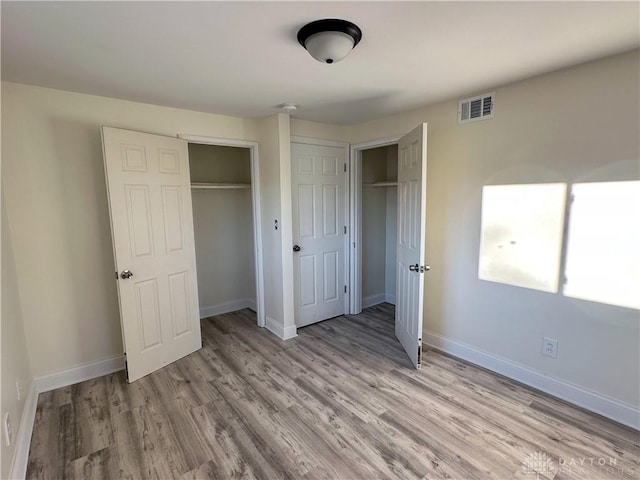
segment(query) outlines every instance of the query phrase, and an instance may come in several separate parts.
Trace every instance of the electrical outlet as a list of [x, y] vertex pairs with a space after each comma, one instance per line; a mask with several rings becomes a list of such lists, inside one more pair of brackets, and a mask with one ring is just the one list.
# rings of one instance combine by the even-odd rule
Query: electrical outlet
[[16, 380], [16, 386], [17, 396], [17, 400], [20, 401], [23, 396], [23, 392], [22, 383], [21, 384], [20, 380]]
[[10, 446], [12, 441], [12, 429], [9, 412], [7, 412], [4, 417], [4, 423], [3, 421], [4, 429], [4, 433], [6, 446]]
[[543, 337], [542, 354], [549, 357], [553, 358], [557, 358], [558, 352], [558, 340], [546, 337]]

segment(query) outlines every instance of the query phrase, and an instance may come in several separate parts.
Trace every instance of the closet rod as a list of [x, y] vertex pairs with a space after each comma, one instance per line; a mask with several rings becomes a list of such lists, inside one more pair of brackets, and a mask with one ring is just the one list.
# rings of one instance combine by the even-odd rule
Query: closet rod
[[192, 189], [250, 189], [252, 184], [237, 183], [192, 183], [191, 186]]
[[369, 187], [384, 187], [397, 186], [397, 182], [395, 181], [390, 181], [386, 182], [366, 183], [362, 185]]

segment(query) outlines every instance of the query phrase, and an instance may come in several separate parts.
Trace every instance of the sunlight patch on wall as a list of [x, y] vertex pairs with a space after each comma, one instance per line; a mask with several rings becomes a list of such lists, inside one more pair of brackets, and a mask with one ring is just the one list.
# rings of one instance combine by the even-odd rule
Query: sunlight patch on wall
[[479, 279], [550, 292], [557, 292], [561, 257], [566, 197], [566, 184], [562, 183], [547, 184], [499, 185], [483, 187], [481, 239], [479, 263]]
[[566, 280], [563, 293], [571, 297], [631, 308], [640, 308], [640, 181], [622, 181], [575, 184], [572, 188], [573, 200], [570, 213], [565, 274]]

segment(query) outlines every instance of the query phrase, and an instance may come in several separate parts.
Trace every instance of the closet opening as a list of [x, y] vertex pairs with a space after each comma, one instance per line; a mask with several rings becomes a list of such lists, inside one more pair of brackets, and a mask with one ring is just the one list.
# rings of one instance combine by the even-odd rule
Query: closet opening
[[352, 251], [351, 271], [352, 292], [349, 311], [353, 314], [361, 313], [362, 309], [383, 303], [396, 304], [396, 275], [397, 209], [397, 195], [398, 149], [397, 138], [372, 144], [352, 147], [352, 216], [352, 232], [355, 232]]
[[250, 142], [196, 138], [180, 136], [188, 141], [190, 171], [200, 315], [201, 319], [247, 308], [256, 312], [258, 326], [264, 327], [264, 309], [259, 197], [258, 182], [257, 144]]

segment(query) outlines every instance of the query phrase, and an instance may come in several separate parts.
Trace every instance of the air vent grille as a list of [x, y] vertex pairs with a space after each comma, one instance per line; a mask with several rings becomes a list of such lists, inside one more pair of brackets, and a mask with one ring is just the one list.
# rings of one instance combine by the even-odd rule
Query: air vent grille
[[459, 103], [458, 112], [458, 123], [465, 123], [492, 118], [494, 117], [495, 101], [495, 92], [485, 94], [461, 100]]

